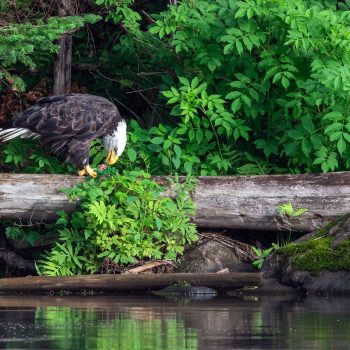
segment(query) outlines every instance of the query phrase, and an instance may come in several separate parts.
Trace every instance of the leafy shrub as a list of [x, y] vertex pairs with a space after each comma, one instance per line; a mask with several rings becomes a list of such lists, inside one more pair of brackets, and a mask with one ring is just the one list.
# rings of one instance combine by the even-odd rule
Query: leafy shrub
[[194, 185], [193, 180], [189, 179], [182, 185], [176, 182], [170, 183], [174, 198], [162, 195], [167, 188], [150, 179], [149, 175], [143, 172], [124, 171], [122, 175], [112, 168], [102, 172], [102, 176], [86, 181], [72, 189], [65, 190], [71, 199], [80, 199], [79, 209], [69, 216], [62, 212], [57, 222], [59, 229], [59, 240], [52, 249], [38, 263], [38, 269], [42, 274], [51, 275], [67, 275], [89, 273], [93, 273], [97, 271], [106, 256], [121, 265], [132, 263], [140, 259], [174, 259], [183, 252], [185, 244], [194, 242], [197, 238], [195, 225], [190, 222], [189, 214], [194, 214], [194, 206], [189, 194]]
[[[349, 168], [349, 144], [350, 140], [348, 71], [349, 53], [349, 39], [347, 33], [350, 22], [349, 7], [344, 2], [337, 10], [337, 1], [273, 0], [249, 0], [243, 1], [221, 0], [182, 1], [178, 6], [170, 5], [167, 10], [152, 16], [154, 22], [147, 31], [131, 30], [110, 48], [109, 54], [104, 50], [107, 76], [121, 80], [121, 89], [127, 91], [142, 91], [140, 98], [146, 100], [151, 109], [145, 109], [143, 118], [153, 118], [151, 114], [155, 110], [161, 123], [150, 130], [149, 140], [152, 145], [143, 150], [150, 160], [151, 168], [163, 173], [175, 172], [208, 175], [295, 172], [310, 172], [342, 170]], [[97, 1], [111, 8], [111, 12], [118, 1]], [[171, 121], [164, 107], [164, 101], [171, 107]], [[111, 16], [110, 18], [119, 21], [124, 19]], [[113, 64], [118, 59], [118, 68]]]
[[15, 240], [22, 240], [27, 242], [31, 245], [35, 245], [33, 244], [42, 238], [40, 234], [40, 230], [33, 226], [27, 226], [23, 227], [19, 225], [18, 226], [14, 226], [9, 223], [5, 223], [4, 221], [5, 227], [6, 225], [5, 234], [8, 239]]
[[0, 146], [0, 153], [2, 157], [0, 159], [0, 166], [2, 171], [12, 172], [35, 173], [73, 173], [75, 170], [71, 164], [65, 164], [63, 160], [53, 155], [50, 155], [47, 149], [40, 144], [37, 140], [16, 138]]
[[262, 267], [266, 259], [271, 253], [279, 248], [279, 247], [277, 244], [273, 243], [271, 247], [266, 249], [262, 249], [254, 247], [252, 247], [253, 250], [256, 255], [256, 258], [252, 263], [253, 266], [260, 270]]

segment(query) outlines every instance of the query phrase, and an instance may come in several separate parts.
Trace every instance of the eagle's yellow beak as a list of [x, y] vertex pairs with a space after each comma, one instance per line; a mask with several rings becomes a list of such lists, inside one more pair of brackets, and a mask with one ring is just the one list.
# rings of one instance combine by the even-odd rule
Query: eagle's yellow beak
[[118, 159], [118, 157], [115, 153], [113, 149], [110, 149], [109, 153], [105, 161], [107, 163], [105, 164], [111, 165], [115, 164]]

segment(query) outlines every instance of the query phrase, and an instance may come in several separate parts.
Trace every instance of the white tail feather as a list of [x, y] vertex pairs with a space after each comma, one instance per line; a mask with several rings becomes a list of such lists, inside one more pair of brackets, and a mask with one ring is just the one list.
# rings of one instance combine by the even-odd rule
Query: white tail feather
[[39, 137], [39, 135], [35, 133], [34, 133], [28, 129], [22, 128], [12, 128], [8, 129], [0, 129], [0, 142], [6, 142], [12, 139], [20, 136], [22, 138], [35, 138]]

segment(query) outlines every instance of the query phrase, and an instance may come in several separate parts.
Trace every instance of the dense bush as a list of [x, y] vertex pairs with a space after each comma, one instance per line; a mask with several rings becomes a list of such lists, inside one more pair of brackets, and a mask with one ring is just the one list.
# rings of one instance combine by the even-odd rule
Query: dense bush
[[140, 172], [131, 172], [117, 173], [112, 169], [103, 172], [101, 176], [96, 179], [92, 179], [66, 191], [71, 199], [79, 199], [80, 203], [79, 209], [68, 217], [63, 211], [55, 226], [59, 233], [59, 240], [43, 259], [38, 262], [38, 268], [41, 273], [48, 275], [67, 275], [89, 273], [94, 273], [100, 268], [105, 257], [109, 258], [120, 265], [124, 265], [146, 259], [167, 259], [174, 260], [184, 251], [184, 245], [197, 240], [196, 229], [194, 224], [190, 222], [189, 215], [194, 215], [194, 205], [188, 193], [193, 189], [194, 183], [190, 178], [183, 185], [175, 182], [169, 184], [175, 198], [161, 196], [165, 188], [149, 178], [148, 174]]
[[[150, 168], [162, 173], [177, 172], [185, 173], [214, 174], [327, 171], [348, 168], [350, 125], [348, 121], [349, 97], [348, 77], [349, 41], [348, 30], [350, 13], [346, 4], [341, 4], [341, 10], [336, 10], [336, 1], [270, 0], [239, 1], [229, 0], [199, 1], [183, 1], [177, 6], [171, 6], [165, 11], [153, 16], [154, 22], [147, 31], [131, 30], [116, 43], [105, 58], [110, 78], [122, 75], [125, 90], [141, 90], [153, 104], [163, 125], [157, 126], [140, 138], [140, 129], [133, 123], [131, 141], [139, 144], [133, 149], [145, 151], [151, 162]], [[172, 107], [170, 120], [161, 104], [162, 99], [153, 93], [158, 86], [164, 101]], [[145, 111], [143, 117], [151, 118], [150, 112]], [[117, 58], [119, 67], [111, 68]], [[145, 149], [143, 142], [149, 142]]]

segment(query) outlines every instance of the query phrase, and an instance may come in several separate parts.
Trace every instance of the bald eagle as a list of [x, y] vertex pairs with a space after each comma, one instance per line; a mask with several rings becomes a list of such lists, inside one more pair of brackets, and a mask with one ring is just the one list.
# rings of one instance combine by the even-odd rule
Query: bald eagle
[[82, 176], [87, 174], [94, 178], [97, 174], [89, 165], [90, 142], [100, 136], [108, 153], [106, 163], [111, 166], [116, 162], [126, 146], [126, 122], [122, 118], [116, 106], [108, 100], [102, 97], [86, 94], [72, 94], [44, 97], [37, 101], [37, 103], [18, 115], [15, 119], [0, 126], [0, 142], [4, 142], [16, 137], [29, 138], [40, 137], [50, 148], [53, 153], [66, 153], [67, 159], [77, 167], [83, 168], [78, 173]]

